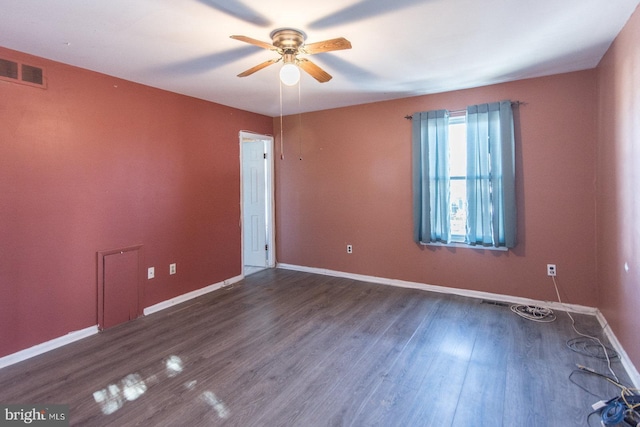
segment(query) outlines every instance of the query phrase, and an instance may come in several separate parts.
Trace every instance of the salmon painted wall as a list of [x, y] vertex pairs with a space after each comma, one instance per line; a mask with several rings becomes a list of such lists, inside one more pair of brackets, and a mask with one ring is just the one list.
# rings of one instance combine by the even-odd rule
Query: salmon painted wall
[[640, 308], [640, 43], [640, 10], [636, 10], [599, 65], [598, 74], [600, 101], [599, 124], [597, 203], [598, 243], [598, 280], [600, 288], [601, 309], [617, 337], [636, 366], [640, 367], [640, 337], [637, 321]]
[[[45, 69], [48, 85], [47, 90], [0, 81], [0, 353], [1, 357], [97, 323], [97, 252], [139, 244], [144, 245], [145, 266], [156, 266], [156, 278], [145, 282], [143, 308], [241, 274], [239, 146], [238, 133], [242, 129], [272, 134], [272, 118], [251, 113], [163, 91], [62, 64], [0, 48], [0, 57], [23, 61]], [[169, 263], [177, 262], [177, 275], [169, 276]]]
[[[567, 303], [597, 306], [595, 230], [595, 179], [597, 119], [597, 90], [595, 69], [460, 91], [369, 104], [286, 117], [284, 121], [284, 142], [285, 160], [276, 160], [277, 262], [297, 265], [545, 300], [556, 300], [553, 284], [546, 274], [546, 263], [557, 263], [559, 283]], [[524, 102], [516, 111], [517, 169], [518, 246], [507, 252], [462, 248], [419, 246], [412, 241], [411, 151], [411, 123], [403, 117], [414, 112], [443, 108], [457, 110], [473, 104], [497, 101], [505, 99]], [[346, 244], [353, 244], [353, 255], [346, 254]], [[279, 119], [275, 119], [274, 128], [279, 129]]]

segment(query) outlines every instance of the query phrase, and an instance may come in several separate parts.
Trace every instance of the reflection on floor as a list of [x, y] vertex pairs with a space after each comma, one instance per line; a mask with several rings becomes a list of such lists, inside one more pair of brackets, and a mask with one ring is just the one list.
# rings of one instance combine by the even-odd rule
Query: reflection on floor
[[[362, 282], [357, 280], [268, 267], [232, 285], [130, 321], [0, 370], [0, 402], [56, 402], [68, 406], [70, 426], [389, 426], [594, 426], [592, 405], [594, 401], [622, 397], [621, 388], [608, 379], [608, 361], [570, 349], [566, 341], [576, 337], [572, 320], [561, 310], [553, 323], [532, 322], [517, 315], [501, 303], [429, 291]], [[607, 343], [596, 316], [574, 313], [575, 327], [583, 333], [598, 337]], [[622, 384], [632, 383], [619, 359], [610, 365]], [[593, 369], [596, 375], [576, 370], [576, 364]]]

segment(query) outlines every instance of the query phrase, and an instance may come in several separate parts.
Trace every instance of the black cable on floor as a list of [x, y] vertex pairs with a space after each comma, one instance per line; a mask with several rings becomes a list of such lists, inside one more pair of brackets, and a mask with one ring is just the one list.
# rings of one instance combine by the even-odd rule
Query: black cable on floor
[[582, 337], [577, 337], [567, 341], [567, 347], [573, 351], [586, 356], [596, 358], [602, 360], [618, 359], [619, 357], [618, 353], [613, 349], [592, 338]]

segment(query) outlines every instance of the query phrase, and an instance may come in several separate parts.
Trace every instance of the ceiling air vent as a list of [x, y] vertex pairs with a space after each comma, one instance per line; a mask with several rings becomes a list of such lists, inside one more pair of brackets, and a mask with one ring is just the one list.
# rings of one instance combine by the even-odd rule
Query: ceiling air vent
[[15, 61], [0, 58], [0, 80], [8, 81], [18, 83], [44, 88], [45, 86], [45, 81], [43, 69], [41, 68], [25, 64]]

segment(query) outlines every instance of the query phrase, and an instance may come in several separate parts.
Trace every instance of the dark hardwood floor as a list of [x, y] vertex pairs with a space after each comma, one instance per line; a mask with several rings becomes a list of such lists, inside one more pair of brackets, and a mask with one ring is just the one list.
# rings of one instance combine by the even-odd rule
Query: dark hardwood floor
[[[0, 403], [69, 404], [71, 425], [217, 426], [585, 426], [592, 402], [617, 396], [618, 388], [594, 375], [574, 374], [572, 378], [590, 393], [568, 380], [577, 362], [607, 374], [606, 362], [568, 350], [566, 340], [575, 337], [569, 318], [562, 312], [554, 323], [536, 323], [516, 316], [508, 307], [466, 298], [284, 270], [266, 270], [250, 276], [230, 289], [224, 289], [127, 323], [50, 352], [0, 370]], [[586, 333], [602, 335], [596, 318], [575, 314], [578, 327]], [[612, 365], [622, 382], [630, 382], [617, 361]]]

